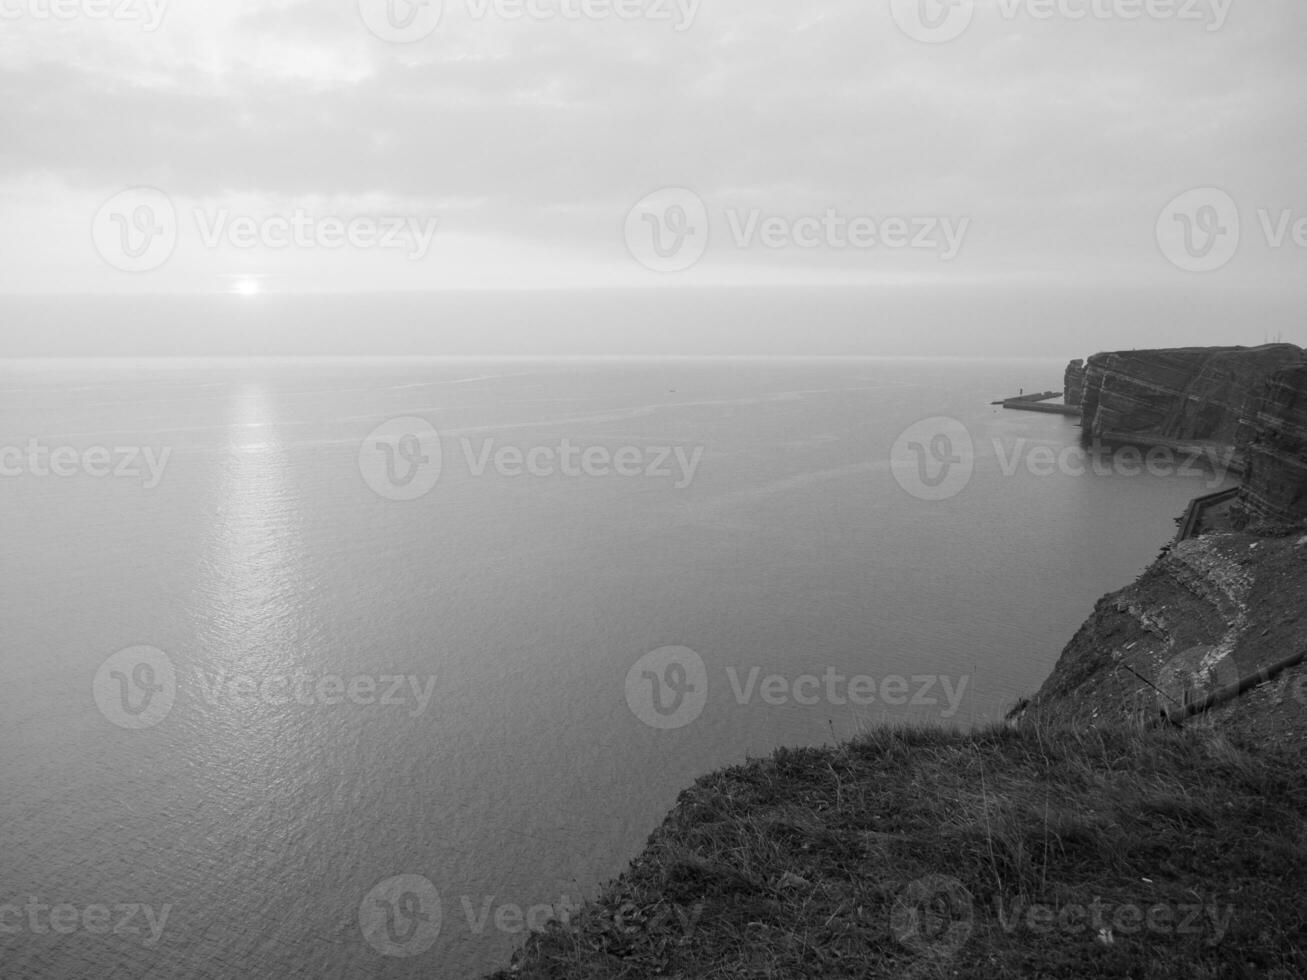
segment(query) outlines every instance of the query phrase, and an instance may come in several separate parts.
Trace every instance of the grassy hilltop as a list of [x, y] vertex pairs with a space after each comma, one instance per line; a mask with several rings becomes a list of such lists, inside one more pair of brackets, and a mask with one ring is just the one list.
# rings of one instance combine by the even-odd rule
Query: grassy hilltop
[[1298, 752], [1286, 747], [1253, 749], [1209, 728], [1145, 731], [1140, 728], [1069, 729], [1030, 713], [1018, 724], [965, 734], [921, 729], [879, 729], [837, 748], [792, 750], [704, 777], [686, 792], [629, 870], [569, 921], [532, 936], [499, 980], [561, 978], [991, 978], [1297, 978], [1307, 974], [1307, 784]]

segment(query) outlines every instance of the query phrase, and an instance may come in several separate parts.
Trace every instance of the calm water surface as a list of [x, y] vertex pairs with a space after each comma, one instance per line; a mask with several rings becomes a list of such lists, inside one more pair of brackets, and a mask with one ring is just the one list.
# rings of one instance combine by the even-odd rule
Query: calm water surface
[[[504, 964], [520, 936], [514, 910], [581, 900], [624, 867], [694, 777], [784, 744], [819, 744], [879, 721], [912, 719], [964, 726], [993, 719], [1039, 683], [1100, 594], [1125, 584], [1158, 552], [1186, 500], [1209, 487], [1197, 476], [1004, 475], [1004, 460], [1020, 446], [1074, 447], [1080, 430], [1067, 418], [997, 411], [987, 403], [1018, 388], [1059, 387], [1063, 362], [867, 361], [9, 363], [0, 368], [0, 446], [141, 447], [170, 452], [160, 478], [16, 475], [2, 478], [4, 684], [0, 686], [0, 900], [0, 958], [5, 978], [470, 977]], [[475, 475], [463, 448], [561, 446], [702, 450], [694, 476], [570, 477]], [[974, 472], [966, 489], [947, 500], [919, 500], [896, 482], [889, 451], [905, 428], [929, 416], [955, 417], [975, 440]], [[400, 502], [374, 492], [360, 471], [360, 445], [389, 418], [424, 417], [441, 433], [441, 478], [426, 495]], [[386, 956], [364, 937], [359, 910], [376, 884], [397, 875], [422, 875], [438, 890], [440, 921], [420, 923], [431, 944], [417, 956]], [[116, 652], [143, 645], [165, 652], [177, 683], [169, 710], [139, 731], [115, 723], [112, 684], [149, 684], [150, 677], [101, 667]], [[934, 677], [949, 679], [954, 708], [935, 684], [935, 705], [848, 704], [847, 687], [763, 687], [763, 677], [887, 678]], [[666, 715], [650, 714], [653, 682], [632, 665], [661, 647], [689, 647], [703, 660], [706, 686], [654, 664]], [[83, 918], [62, 932], [34, 905], [98, 906], [147, 906], [119, 931]], [[698, 716], [674, 728], [675, 689], [698, 703]], [[402, 935], [412, 908], [395, 907], [391, 926]]]

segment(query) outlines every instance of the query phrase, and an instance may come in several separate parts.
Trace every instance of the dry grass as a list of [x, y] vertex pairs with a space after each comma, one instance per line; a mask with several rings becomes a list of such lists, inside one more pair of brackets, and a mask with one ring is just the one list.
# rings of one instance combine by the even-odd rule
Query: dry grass
[[[707, 776], [686, 792], [631, 869], [570, 921], [531, 937], [502, 978], [667, 978], [1074, 977], [1193, 978], [1307, 976], [1307, 785], [1300, 760], [1287, 751], [1249, 750], [1208, 731], [1069, 730], [1033, 716], [1016, 728], [998, 727], [970, 734], [916, 729], [878, 729], [836, 749], [780, 750], [773, 757]], [[1029, 918], [1031, 904], [1047, 906], [1064, 920]], [[1154, 916], [1154, 927], [1135, 926], [1129, 908]]]

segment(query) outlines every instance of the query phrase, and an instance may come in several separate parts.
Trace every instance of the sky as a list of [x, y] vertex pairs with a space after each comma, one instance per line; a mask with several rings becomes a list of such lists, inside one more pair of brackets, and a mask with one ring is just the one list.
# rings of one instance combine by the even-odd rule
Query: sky
[[[116, 294], [238, 297], [467, 291], [648, 290], [788, 289], [816, 299], [853, 287], [896, 300], [947, 293], [959, 318], [974, 294], [1037, 295], [1064, 288], [1068, 304], [1120, 295], [1101, 315], [1155, 328], [1157, 344], [1192, 340], [1132, 297], [1170, 295], [1196, 315], [1192, 336], [1245, 343], [1276, 335], [1301, 343], [1307, 240], [1306, 6], [1299, 0], [226, 0], [0, 0], [0, 298]], [[982, 327], [1007, 343], [1000, 323]]]

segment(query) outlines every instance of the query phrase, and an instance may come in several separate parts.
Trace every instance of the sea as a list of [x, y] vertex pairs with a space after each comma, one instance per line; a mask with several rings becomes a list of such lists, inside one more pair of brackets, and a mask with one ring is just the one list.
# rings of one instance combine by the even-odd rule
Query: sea
[[1004, 410], [991, 402], [1018, 392], [1061, 388], [1066, 359], [672, 358], [17, 360], [0, 363], [0, 624], [0, 974], [5, 978], [473, 978], [505, 966], [530, 929], [566, 916], [624, 868], [696, 778], [788, 746], [826, 745], [882, 724], [988, 726], [1038, 687], [1099, 597], [1132, 581], [1169, 539], [1188, 499], [1222, 485], [1220, 474], [1178, 459], [1172, 467], [1090, 456], [1075, 418]]

